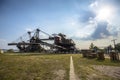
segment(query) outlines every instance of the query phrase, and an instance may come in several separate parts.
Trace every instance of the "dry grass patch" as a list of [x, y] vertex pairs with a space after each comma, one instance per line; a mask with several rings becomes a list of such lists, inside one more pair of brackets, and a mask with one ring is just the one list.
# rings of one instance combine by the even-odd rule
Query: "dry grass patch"
[[[98, 65], [102, 66], [111, 66], [117, 67], [116, 66], [120, 67], [120, 62], [112, 62], [108, 59], [103, 60], [103, 61], [95, 59], [91, 59], [83, 58], [81, 54], [77, 54], [73, 55], [74, 66], [76, 75], [80, 78], [78, 79], [85, 80], [119, 80], [120, 78], [120, 77], [115, 77], [109, 75], [104, 73], [104, 71], [103, 73], [101, 69], [103, 69], [99, 67], [99, 70], [97, 66], [97, 68], [95, 68], [92, 66], [95, 65], [100, 66]], [[106, 71], [107, 71], [106, 69], [105, 71], [105, 67], [104, 68], [105, 72]], [[119, 75], [120, 76], [120, 74], [116, 75], [118, 76]]]
[[[26, 55], [22, 54], [13, 54], [11, 55], [0, 55], [0, 80], [54, 80], [56, 78], [59, 80], [69, 80], [69, 55], [59, 54], [60, 55], [50, 54], [36, 54], [38, 55], [34, 54], [24, 54]], [[57, 73], [54, 73], [53, 71], [59, 72]], [[59, 74], [61, 72], [63, 73]], [[63, 70], [65, 71], [62, 71]]]
[[64, 80], [65, 72], [66, 74], [65, 70], [54, 70], [53, 73], [57, 76], [53, 79], [56, 80]]

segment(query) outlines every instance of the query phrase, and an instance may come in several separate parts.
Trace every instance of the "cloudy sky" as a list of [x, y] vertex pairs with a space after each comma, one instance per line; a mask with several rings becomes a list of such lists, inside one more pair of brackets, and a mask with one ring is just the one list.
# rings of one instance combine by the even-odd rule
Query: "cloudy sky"
[[120, 0], [0, 0], [0, 48], [12, 48], [7, 46], [7, 43], [13, 41], [23, 34], [29, 30], [32, 30], [38, 27], [42, 30], [50, 34], [57, 33], [62, 33], [66, 34], [69, 38], [72, 38], [75, 42], [77, 47], [81, 49], [85, 48], [89, 48], [89, 46], [91, 42], [95, 44], [96, 46], [101, 47], [107, 46], [111, 44], [113, 45], [114, 44], [110, 41], [113, 39], [117, 39], [116, 43], [120, 43]]

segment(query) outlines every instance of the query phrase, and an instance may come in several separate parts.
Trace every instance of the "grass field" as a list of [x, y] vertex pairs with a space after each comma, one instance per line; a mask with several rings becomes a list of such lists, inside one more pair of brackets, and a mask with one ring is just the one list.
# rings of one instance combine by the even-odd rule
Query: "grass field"
[[74, 65], [75, 71], [76, 76], [78, 77], [77, 80], [81, 79], [82, 80], [118, 80], [118, 78], [113, 78], [115, 77], [108, 76], [93, 68], [94, 65], [98, 65], [115, 66], [119, 66], [120, 68], [120, 62], [112, 62], [108, 59], [104, 60], [106, 61], [101, 61], [94, 59], [90, 59], [84, 58], [80, 55], [82, 54], [40, 54], [39, 53], [33, 54], [28, 53], [26, 54], [22, 53], [21, 55], [20, 53], [14, 54], [10, 54], [6, 53], [8, 54], [0, 54], [0, 80], [69, 80], [70, 58], [71, 55], [73, 56]]
[[[102, 61], [103, 60], [91, 59], [83, 58], [82, 55], [76, 54], [78, 55], [72, 55], [73, 57], [74, 62], [75, 72], [77, 74], [78, 78], [80, 78], [82, 80], [120, 80], [120, 77], [119, 79], [117, 78], [113, 78], [112, 76], [108, 76], [103, 73], [105, 72], [102, 73], [99, 71], [93, 68], [93, 66], [113, 66], [117, 67], [115, 66], [120, 67], [120, 62], [112, 62], [108, 59], [106, 59]], [[107, 72], [110, 73], [110, 71]], [[110, 70], [112, 70], [111, 68]]]
[[61, 55], [57, 54], [59, 55], [55, 55], [43, 54], [45, 55], [39, 54], [41, 55], [35, 54], [37, 55], [31, 54], [27, 54], [23, 55], [25, 54], [17, 55], [11, 54], [9, 55], [0, 55], [0, 80], [69, 80], [69, 56], [67, 55]]

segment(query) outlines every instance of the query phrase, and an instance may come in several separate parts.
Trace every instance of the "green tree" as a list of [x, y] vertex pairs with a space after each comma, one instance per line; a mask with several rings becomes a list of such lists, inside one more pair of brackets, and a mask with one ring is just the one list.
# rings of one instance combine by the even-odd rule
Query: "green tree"
[[0, 52], [1, 54], [1, 50], [0, 48]]
[[89, 49], [94, 49], [94, 47], [95, 47], [93, 43], [91, 43]]
[[117, 43], [115, 46], [116, 50], [118, 50], [120, 53], [120, 43]]
[[95, 47], [93, 48], [98, 50], [99, 48], [97, 46], [93, 46]]

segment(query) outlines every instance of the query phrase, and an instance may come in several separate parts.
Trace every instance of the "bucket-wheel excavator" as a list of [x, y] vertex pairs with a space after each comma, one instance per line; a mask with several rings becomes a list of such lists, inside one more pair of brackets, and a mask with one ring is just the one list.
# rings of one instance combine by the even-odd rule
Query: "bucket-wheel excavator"
[[[61, 33], [52, 35], [50, 35], [47, 33], [37, 28], [38, 29], [32, 30], [34, 31], [29, 31], [24, 35], [20, 37], [15, 41], [11, 43], [8, 43], [8, 45], [16, 45], [17, 47], [20, 51], [21, 52], [36, 52], [49, 51], [49, 49], [53, 51], [54, 52], [74, 52], [76, 49], [74, 41], [72, 39], [68, 39], [65, 37], [67, 36]], [[28, 38], [27, 38], [23, 40], [23, 37], [24, 39], [26, 35]], [[42, 35], [40, 34], [44, 34], [44, 36]], [[47, 37], [45, 38], [42, 37]], [[53, 43], [50, 42], [52, 41]]]

